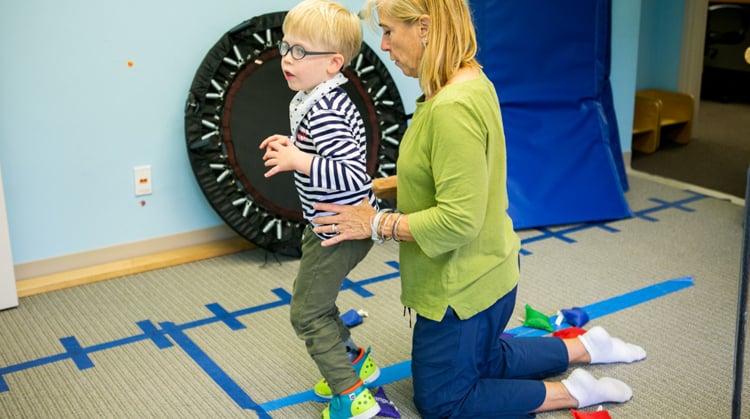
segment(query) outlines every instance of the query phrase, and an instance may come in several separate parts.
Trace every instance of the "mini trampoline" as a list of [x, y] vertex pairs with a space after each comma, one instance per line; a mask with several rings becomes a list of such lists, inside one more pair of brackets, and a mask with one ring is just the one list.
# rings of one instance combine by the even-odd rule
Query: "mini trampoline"
[[[196, 73], [189, 91], [185, 111], [185, 130], [187, 151], [197, 182], [214, 210], [237, 233], [259, 247], [273, 252], [296, 257], [300, 255], [301, 238], [305, 225], [292, 174], [288, 172], [266, 179], [263, 175], [266, 170], [258, 146], [263, 139], [272, 134], [289, 134], [288, 105], [295, 92], [289, 89], [280, 68], [280, 55], [276, 46], [283, 36], [281, 28], [286, 12], [277, 12], [254, 17], [229, 30], [208, 52]], [[395, 176], [399, 143], [406, 129], [409, 116], [405, 114], [403, 103], [394, 82], [383, 63], [367, 45], [363, 44], [361, 51], [343, 72], [349, 81], [344, 86], [361, 113], [366, 126], [368, 148], [367, 155], [368, 171], [373, 178]], [[391, 202], [383, 202], [383, 206], [392, 206]]]

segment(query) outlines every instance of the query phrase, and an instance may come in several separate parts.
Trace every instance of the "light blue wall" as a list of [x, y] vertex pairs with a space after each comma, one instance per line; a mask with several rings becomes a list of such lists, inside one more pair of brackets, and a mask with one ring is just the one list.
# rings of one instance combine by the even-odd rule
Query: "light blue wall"
[[636, 78], [638, 63], [638, 57], [641, 8], [641, 0], [612, 0], [611, 56], [611, 63], [610, 78], [613, 94], [614, 106], [617, 118], [621, 149], [624, 153], [631, 151], [632, 135], [632, 124], [634, 107]]
[[642, 0], [641, 25], [639, 44], [637, 79], [637, 90], [657, 88], [667, 90], [677, 91], [681, 44], [684, 8], [684, 0]]
[[[188, 161], [185, 145], [183, 111], [187, 93], [199, 64], [216, 41], [238, 23], [261, 14], [285, 10], [296, 4], [296, 0], [257, 1], [235, 0], [208, 1], [188, 0], [111, 2], [91, 0], [26, 0], [0, 3], [0, 49], [3, 63], [0, 72], [0, 164], [3, 174], [14, 264], [22, 263], [213, 227], [224, 223], [210, 207], [196, 183]], [[134, 196], [133, 166], [152, 164], [154, 193], [144, 198]], [[417, 84], [391, 65], [391, 70], [409, 112], [418, 93]], [[366, 41], [377, 48], [380, 42], [377, 34], [366, 29]], [[341, 1], [353, 10], [359, 10], [361, 0]]]
[[[206, 53], [226, 31], [252, 16], [289, 9], [297, 0], [256, 1], [238, 0], [179, 0], [114, 2], [90, 0], [26, 0], [0, 3], [0, 49], [3, 63], [0, 72], [0, 157], [14, 264], [18, 264], [198, 230], [224, 224], [205, 200], [194, 178], [187, 157], [183, 127], [183, 110], [186, 96], [196, 70]], [[641, 2], [657, 2], [662, 0], [613, 0], [612, 83], [623, 151], [629, 151], [633, 95], [635, 89]], [[152, 164], [154, 193], [144, 198], [134, 196], [133, 166]], [[415, 80], [406, 78], [382, 55], [401, 92], [408, 113], [413, 111], [413, 103], [419, 92]], [[366, 42], [378, 51], [378, 36], [366, 30]], [[363, 0], [342, 0], [350, 8], [357, 11]]]

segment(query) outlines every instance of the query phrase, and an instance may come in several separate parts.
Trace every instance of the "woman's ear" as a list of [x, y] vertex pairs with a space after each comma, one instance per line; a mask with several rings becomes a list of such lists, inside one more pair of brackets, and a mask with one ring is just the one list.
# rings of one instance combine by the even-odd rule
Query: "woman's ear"
[[344, 63], [344, 59], [343, 55], [337, 53], [332, 55], [330, 59], [328, 64], [327, 71], [330, 74], [334, 74], [339, 72], [343, 69]]
[[418, 21], [419, 29], [419, 33], [420, 37], [427, 37], [429, 31], [430, 21], [430, 16], [428, 15], [421, 15]]

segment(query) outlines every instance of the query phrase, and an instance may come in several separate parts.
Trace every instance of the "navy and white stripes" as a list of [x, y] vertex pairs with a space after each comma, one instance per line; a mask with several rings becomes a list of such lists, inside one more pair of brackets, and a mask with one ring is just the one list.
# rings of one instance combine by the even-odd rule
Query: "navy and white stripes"
[[304, 217], [308, 220], [325, 214], [316, 212], [312, 206], [315, 202], [322, 202], [349, 205], [357, 205], [364, 197], [368, 197], [371, 205], [376, 206], [375, 198], [372, 192], [372, 180], [366, 172], [366, 132], [360, 113], [343, 88], [338, 87], [329, 92], [308, 111], [300, 123], [294, 143], [301, 150], [314, 155], [309, 176], [295, 171], [294, 179], [302, 206]]

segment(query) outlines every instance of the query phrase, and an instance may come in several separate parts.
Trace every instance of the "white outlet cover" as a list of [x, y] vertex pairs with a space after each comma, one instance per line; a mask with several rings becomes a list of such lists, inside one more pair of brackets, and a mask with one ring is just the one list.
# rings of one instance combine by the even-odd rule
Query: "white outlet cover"
[[133, 168], [134, 177], [135, 195], [139, 196], [152, 194], [152, 186], [151, 165], [146, 165], [144, 166], [138, 166]]

